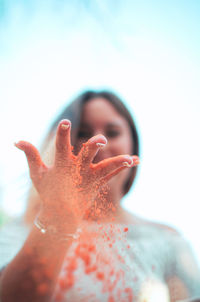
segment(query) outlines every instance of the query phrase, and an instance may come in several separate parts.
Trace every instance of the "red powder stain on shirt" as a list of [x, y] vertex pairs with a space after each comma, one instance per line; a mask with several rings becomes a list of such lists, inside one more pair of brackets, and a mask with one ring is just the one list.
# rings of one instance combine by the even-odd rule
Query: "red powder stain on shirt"
[[90, 246], [89, 244], [88, 251], [91, 252], [95, 252], [96, 250], [96, 249], [95, 245], [91, 244]]
[[114, 280], [110, 281], [112, 280], [107, 280], [108, 290], [110, 293], [116, 288], [118, 282], [119, 282], [121, 275], [121, 271], [116, 271], [118, 272], [114, 272]]
[[59, 285], [62, 290], [66, 290], [70, 288], [74, 285], [74, 276], [73, 274], [69, 272], [67, 276], [64, 278], [59, 279]]
[[121, 263], [125, 263], [124, 258], [120, 255], [118, 255], [118, 259]]
[[154, 271], [156, 269], [155, 265], [152, 265], [152, 270]]
[[90, 265], [91, 261], [90, 255], [86, 252], [84, 253], [81, 254], [83, 255], [80, 255], [86, 266]]
[[75, 282], [74, 271], [76, 270], [77, 266], [77, 262], [76, 258], [72, 258], [65, 267], [66, 275], [64, 277], [60, 278], [58, 282], [61, 290], [67, 290], [73, 286]]
[[128, 301], [131, 302], [133, 301], [133, 292], [131, 288], [125, 288], [124, 292], [125, 290], [125, 294], [126, 292], [128, 296]]
[[125, 227], [124, 230], [124, 232], [128, 232], [128, 227]]
[[114, 275], [114, 271], [113, 268], [110, 272], [110, 276]]
[[108, 300], [108, 302], [115, 302], [114, 298], [111, 296], [110, 296]]
[[70, 272], [74, 272], [72, 271], [76, 270], [77, 266], [77, 262], [75, 258], [73, 260], [72, 258], [69, 264], [68, 263], [67, 270], [69, 270]]
[[89, 274], [96, 271], [97, 270], [97, 266], [95, 265], [94, 265], [90, 267], [86, 267], [85, 269], [85, 273], [88, 274]]
[[80, 245], [82, 244], [78, 245], [75, 251], [75, 254], [82, 259], [86, 266], [88, 266], [91, 262], [91, 260], [90, 255], [86, 246], [87, 245]]
[[105, 277], [103, 272], [97, 272], [96, 277], [100, 280], [104, 280], [104, 276]]

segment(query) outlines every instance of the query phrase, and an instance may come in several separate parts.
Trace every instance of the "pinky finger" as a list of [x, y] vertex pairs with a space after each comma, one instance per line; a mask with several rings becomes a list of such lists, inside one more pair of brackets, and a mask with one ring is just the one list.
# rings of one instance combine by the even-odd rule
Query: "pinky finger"
[[118, 168], [104, 177], [103, 180], [105, 182], [107, 182], [113, 177], [119, 173], [123, 170], [127, 168], [131, 168], [135, 167], [140, 164], [139, 157], [136, 155], [135, 154], [132, 158], [134, 163], [132, 166], [128, 165], [128, 164]]
[[44, 165], [41, 158], [40, 154], [36, 147], [31, 144], [31, 143], [24, 141], [19, 141], [19, 142], [14, 144], [16, 147], [24, 152], [26, 156], [30, 171], [30, 175], [32, 176], [38, 173], [41, 167], [45, 166]]
[[127, 168], [124, 167], [121, 167], [119, 168], [108, 175], [103, 178], [103, 181], [106, 182], [107, 182], [113, 177], [123, 170]]

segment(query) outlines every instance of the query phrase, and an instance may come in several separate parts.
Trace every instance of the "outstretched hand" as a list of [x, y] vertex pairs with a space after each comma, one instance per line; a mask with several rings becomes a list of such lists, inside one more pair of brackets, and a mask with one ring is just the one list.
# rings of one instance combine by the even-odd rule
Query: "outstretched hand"
[[72, 149], [70, 136], [71, 124], [70, 120], [62, 120], [58, 126], [56, 135], [55, 158], [52, 166], [46, 166], [42, 160], [39, 151], [31, 144], [25, 141], [20, 141], [16, 143], [16, 147], [24, 151], [29, 165], [30, 176], [35, 187], [39, 194], [41, 201], [41, 211], [47, 215], [56, 217], [60, 221], [64, 221], [70, 218], [76, 222], [84, 216], [86, 210], [90, 207], [97, 196], [100, 190], [111, 178], [122, 170], [138, 164], [139, 160], [138, 156], [121, 155], [106, 159], [95, 164], [92, 162], [99, 149], [104, 147], [107, 143], [106, 138], [100, 134], [93, 137], [83, 144], [81, 149], [77, 156], [72, 153]]

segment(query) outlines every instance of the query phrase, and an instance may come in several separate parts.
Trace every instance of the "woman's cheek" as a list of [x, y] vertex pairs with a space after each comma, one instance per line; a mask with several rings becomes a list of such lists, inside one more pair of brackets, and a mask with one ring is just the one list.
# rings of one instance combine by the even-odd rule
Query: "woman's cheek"
[[115, 191], [117, 186], [118, 189], [119, 188], [123, 189], [125, 183], [128, 178], [130, 171], [130, 169], [128, 168], [126, 168], [120, 172], [111, 179], [108, 184], [109, 184], [111, 188], [112, 186]]

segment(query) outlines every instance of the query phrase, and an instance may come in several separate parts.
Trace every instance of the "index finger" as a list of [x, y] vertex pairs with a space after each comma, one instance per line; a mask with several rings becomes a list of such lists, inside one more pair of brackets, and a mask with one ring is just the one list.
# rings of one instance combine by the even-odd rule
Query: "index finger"
[[71, 140], [70, 135], [71, 123], [69, 120], [65, 119], [63, 120], [61, 120], [58, 126], [56, 136], [56, 145], [55, 160], [55, 164], [58, 165], [59, 165], [65, 161], [68, 157], [71, 152]]

